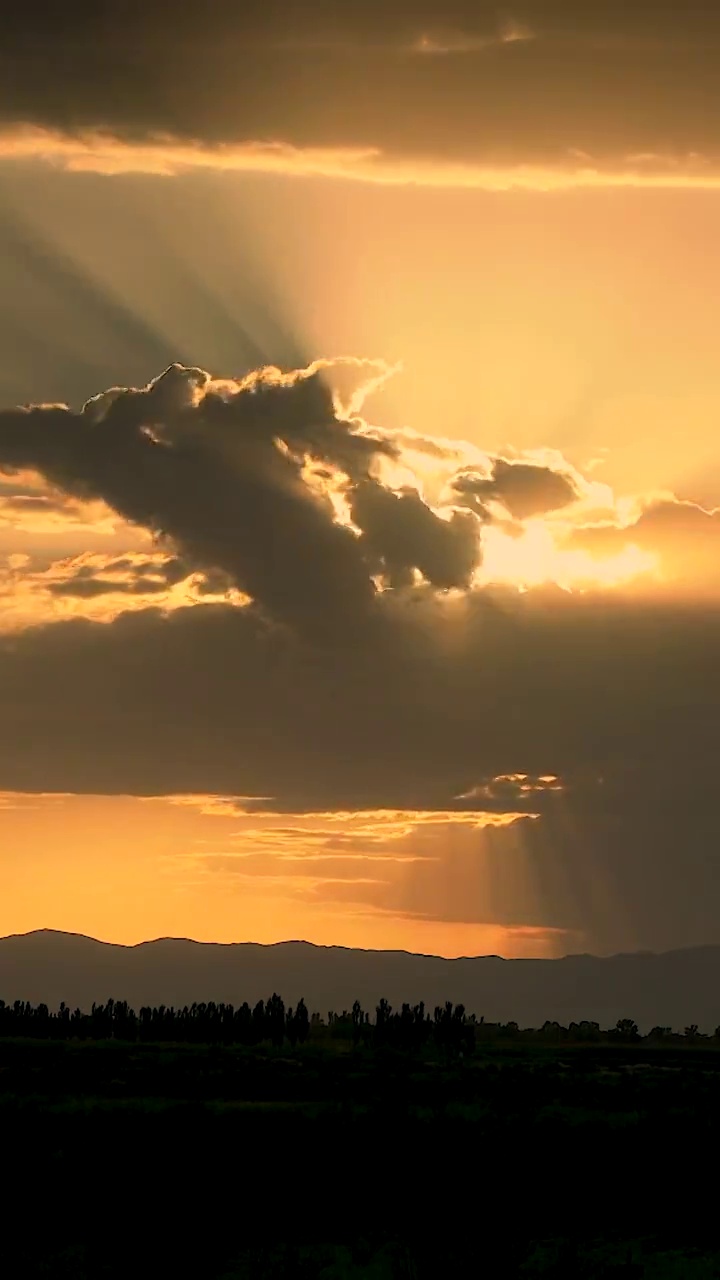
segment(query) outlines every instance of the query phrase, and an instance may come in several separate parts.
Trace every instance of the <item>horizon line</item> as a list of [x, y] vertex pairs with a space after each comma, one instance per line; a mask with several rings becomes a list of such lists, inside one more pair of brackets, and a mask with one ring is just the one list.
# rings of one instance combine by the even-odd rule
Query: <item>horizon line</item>
[[438, 953], [414, 951], [403, 948], [378, 948], [349, 946], [337, 943], [323, 944], [300, 938], [283, 939], [267, 943], [246, 939], [231, 942], [211, 941], [181, 936], [161, 935], [134, 943], [114, 942], [77, 931], [39, 927], [32, 929], [0, 936], [0, 943], [45, 934], [85, 940], [99, 945], [131, 950], [164, 942], [186, 943], [194, 946], [217, 947], [225, 948], [243, 946], [261, 947], [267, 949], [284, 946], [299, 945], [327, 951], [338, 950], [373, 955], [403, 955], [424, 959], [442, 960], [448, 963], [466, 960], [499, 960], [505, 962], [555, 962], [565, 960], [589, 959], [603, 961], [624, 958], [645, 958], [679, 954], [683, 952], [720, 949], [720, 943], [701, 943], [659, 951], [644, 949], [599, 954], [590, 952], [570, 952], [560, 956], [504, 956], [494, 953], [465, 954], [456, 956], [444, 956]]

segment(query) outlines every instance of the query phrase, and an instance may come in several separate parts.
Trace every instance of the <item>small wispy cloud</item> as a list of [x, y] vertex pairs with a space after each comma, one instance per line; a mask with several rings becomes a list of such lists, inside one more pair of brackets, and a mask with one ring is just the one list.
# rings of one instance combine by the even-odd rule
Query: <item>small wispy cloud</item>
[[459, 31], [424, 32], [410, 45], [410, 52], [421, 55], [457, 55], [479, 53], [489, 49], [517, 43], [527, 42], [536, 39], [535, 33], [526, 25], [509, 19], [496, 33], [484, 36], [480, 36]]

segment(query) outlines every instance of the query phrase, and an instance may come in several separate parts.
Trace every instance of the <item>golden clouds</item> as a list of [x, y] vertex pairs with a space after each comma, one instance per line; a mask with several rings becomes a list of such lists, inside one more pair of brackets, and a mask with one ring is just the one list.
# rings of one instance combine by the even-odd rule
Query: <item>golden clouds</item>
[[[200, 369], [174, 365], [143, 389], [115, 387], [90, 398], [79, 415], [57, 405], [0, 413], [0, 462], [12, 468], [0, 474], [0, 550], [6, 553], [0, 588], [5, 604], [0, 624], [5, 630], [67, 616], [108, 620], [127, 610], [224, 603], [241, 607], [250, 600], [305, 617], [317, 612], [313, 594], [326, 610], [368, 608], [375, 597], [427, 591], [468, 593], [499, 585], [523, 591], [552, 584], [566, 591], [612, 590], [640, 583], [645, 591], [673, 593], [679, 586], [713, 594], [718, 516], [670, 494], [621, 497], [550, 448], [491, 454], [465, 442], [373, 425], [359, 415], [368, 396], [398, 370], [381, 359], [322, 358], [301, 369], [262, 368], [237, 379], [217, 378]], [[280, 509], [288, 528], [284, 555], [270, 550], [281, 534]], [[90, 551], [57, 555], [68, 541]], [[263, 547], [256, 522], [261, 512], [267, 527]], [[304, 556], [302, 538], [314, 546], [312, 565]], [[308, 598], [300, 588], [297, 569], [305, 576]]]
[[241, 607], [247, 599], [221, 579], [214, 581], [208, 575], [191, 572], [173, 556], [150, 550], [146, 552], [125, 551], [120, 557], [90, 552], [52, 562], [45, 568], [33, 570], [28, 555], [9, 555], [6, 569], [0, 568], [0, 632], [10, 632], [28, 627], [81, 617], [106, 623], [124, 612], [155, 608], [165, 611], [221, 601]]
[[145, 803], [155, 804], [159, 801], [195, 811], [205, 817], [252, 819], [269, 825], [256, 829], [274, 836], [278, 828], [283, 836], [305, 833], [322, 824], [322, 838], [330, 843], [347, 838], [343, 831], [351, 833], [353, 840], [371, 845], [405, 838], [417, 830], [439, 826], [456, 825], [478, 830], [488, 826], [503, 826], [536, 814], [498, 803], [506, 783], [517, 784], [512, 794], [517, 803], [525, 793], [560, 789], [557, 778], [549, 775], [532, 781], [525, 775], [513, 775], [492, 780], [485, 788], [479, 788], [455, 799], [484, 798], [492, 802], [484, 812], [482, 808], [438, 810], [409, 809], [315, 810], [293, 815], [298, 825], [292, 828], [282, 827], [282, 821], [289, 814], [273, 807], [273, 797], [224, 796], [211, 794], [185, 794], [149, 798]]
[[518, 848], [518, 838], [510, 832], [539, 817], [536, 813], [512, 809], [511, 803], [554, 788], [558, 780], [549, 778], [510, 782], [498, 778], [472, 811], [397, 810], [387, 809], [274, 812], [272, 801], [196, 795], [157, 797], [141, 802], [156, 814], [176, 807], [194, 816], [193, 825], [203, 832], [187, 848], [167, 856], [168, 874], [205, 892], [220, 881], [229, 893], [276, 893], [306, 907], [335, 905], [336, 909], [349, 908], [374, 916], [408, 912], [418, 917], [433, 918], [434, 887], [452, 849], [459, 855], [453, 912], [459, 915], [463, 880], [473, 877], [473, 860], [480, 869], [494, 846], [509, 840], [508, 849]]
[[[459, 160], [430, 155], [402, 156], [376, 146], [304, 146], [282, 141], [240, 140], [236, 142], [197, 141], [164, 133], [133, 140], [91, 127], [72, 132], [20, 123], [0, 131], [0, 161], [48, 164], [71, 172], [107, 175], [144, 174], [167, 178], [193, 172], [271, 174], [302, 178], [318, 177], [384, 185], [505, 191], [552, 192], [599, 189], [720, 190], [720, 158], [712, 154], [645, 152], [601, 156], [569, 147], [552, 161], [530, 163], [481, 157]], [[428, 44], [425, 53], [441, 53], [447, 50]]]

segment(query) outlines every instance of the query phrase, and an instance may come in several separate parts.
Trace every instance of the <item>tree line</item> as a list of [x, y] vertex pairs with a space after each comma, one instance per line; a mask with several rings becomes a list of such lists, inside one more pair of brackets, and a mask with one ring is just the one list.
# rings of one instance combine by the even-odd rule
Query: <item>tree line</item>
[[235, 1006], [229, 1003], [198, 1002], [182, 1006], [143, 1006], [137, 1012], [125, 1001], [110, 999], [105, 1003], [94, 1003], [89, 1013], [62, 1003], [54, 1012], [45, 1004], [17, 1000], [11, 1005], [0, 999], [0, 1037], [66, 1040], [107, 1040], [178, 1043], [294, 1046], [304, 1044], [308, 1039], [346, 1041], [357, 1047], [390, 1048], [416, 1053], [431, 1046], [458, 1055], [472, 1052], [476, 1047], [496, 1043], [562, 1045], [583, 1044], [720, 1045], [720, 1025], [711, 1036], [692, 1024], [679, 1033], [668, 1026], [656, 1026], [643, 1037], [632, 1019], [620, 1019], [613, 1028], [601, 1029], [599, 1022], [583, 1021], [566, 1026], [548, 1020], [539, 1028], [520, 1028], [516, 1022], [494, 1023], [467, 1013], [464, 1005], [447, 1002], [429, 1013], [423, 1002], [394, 1010], [386, 999], [379, 1000], [372, 1019], [357, 999], [350, 1010], [328, 1012], [324, 1020], [319, 1013], [310, 1014], [304, 999], [289, 1007], [276, 992], [269, 999]]

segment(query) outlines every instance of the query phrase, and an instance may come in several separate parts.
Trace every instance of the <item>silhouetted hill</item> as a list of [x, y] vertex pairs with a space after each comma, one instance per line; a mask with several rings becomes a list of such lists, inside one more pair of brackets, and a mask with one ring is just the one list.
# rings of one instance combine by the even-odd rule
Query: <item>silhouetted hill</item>
[[658, 954], [640, 953], [601, 958], [583, 955], [547, 960], [509, 960], [494, 956], [447, 959], [398, 951], [383, 952], [321, 946], [295, 941], [271, 945], [202, 943], [181, 939], [162, 939], [131, 946], [104, 943], [85, 936], [42, 930], [0, 939], [0, 998], [27, 1000], [55, 1007], [62, 1001], [88, 1010], [94, 1000], [125, 999], [134, 1007], [213, 1000], [237, 1004], [265, 999], [276, 990], [292, 1005], [303, 995], [310, 1009], [322, 1013], [350, 1008], [355, 998], [372, 1010], [382, 995], [394, 1006], [423, 1000], [430, 1009], [448, 999], [491, 1021], [515, 1020], [522, 1026], [540, 1026], [547, 1019], [565, 1024], [586, 1019], [608, 1027], [624, 1016], [636, 1019], [642, 1031], [659, 1024], [681, 1029], [696, 1022], [701, 1030], [713, 1030], [720, 1022], [720, 947], [704, 947]]

